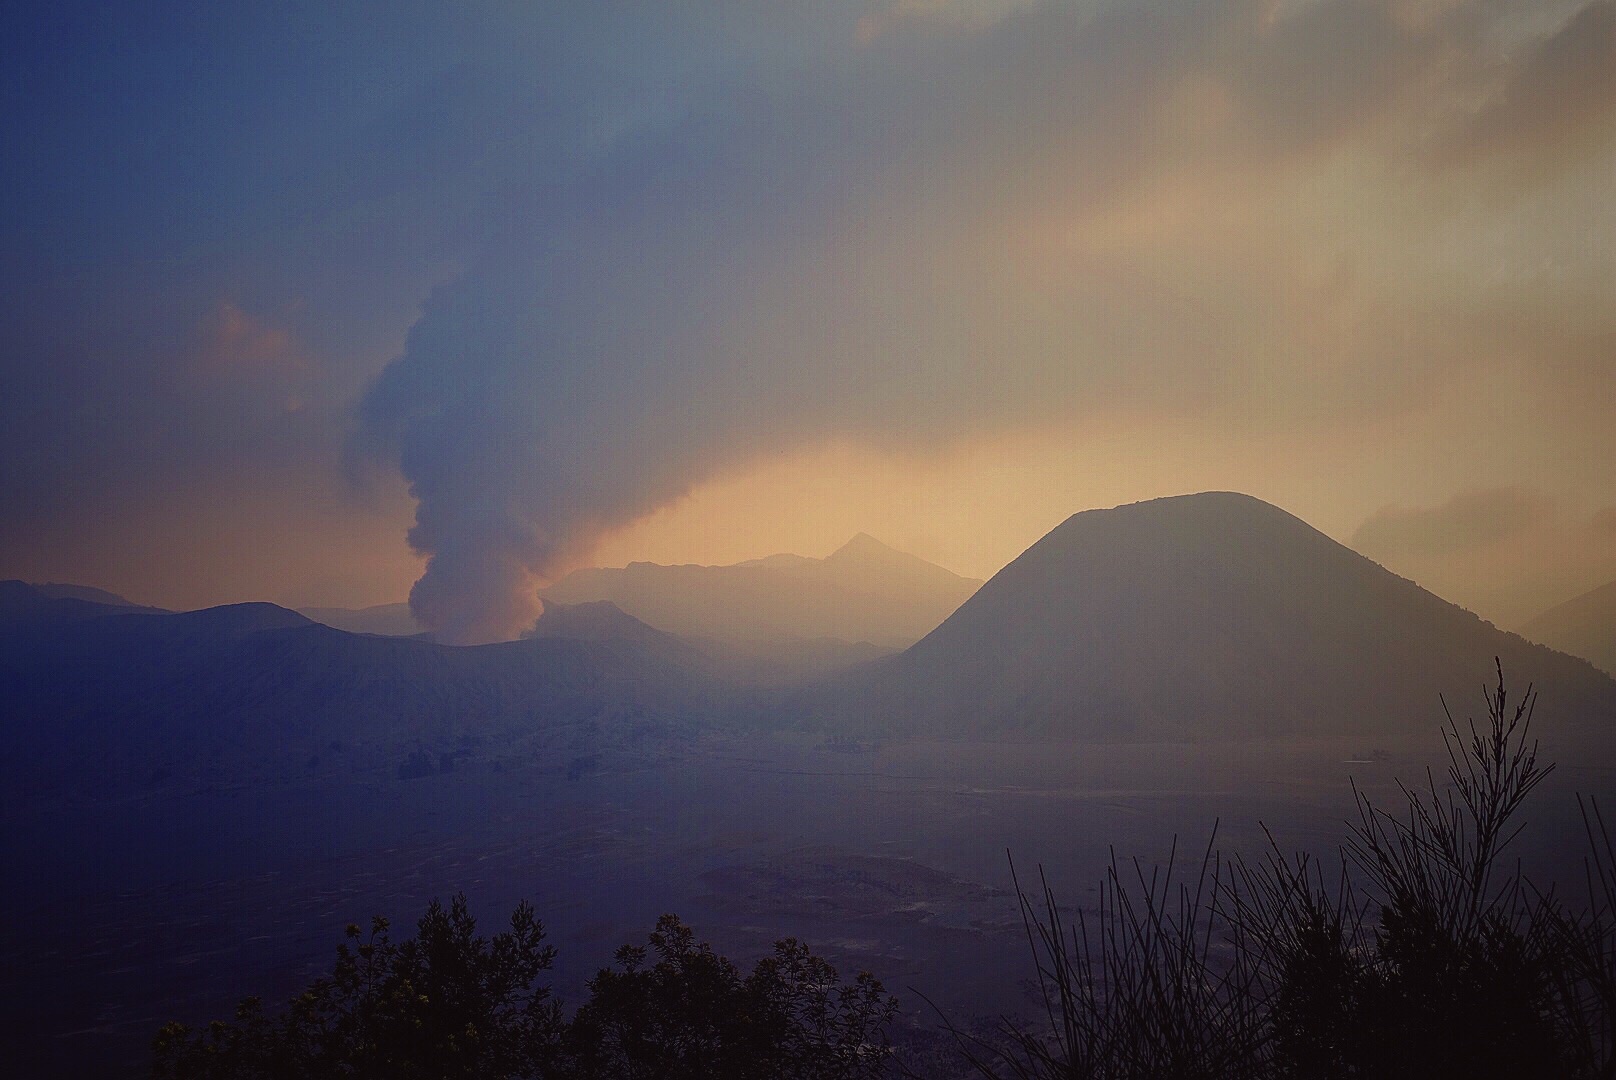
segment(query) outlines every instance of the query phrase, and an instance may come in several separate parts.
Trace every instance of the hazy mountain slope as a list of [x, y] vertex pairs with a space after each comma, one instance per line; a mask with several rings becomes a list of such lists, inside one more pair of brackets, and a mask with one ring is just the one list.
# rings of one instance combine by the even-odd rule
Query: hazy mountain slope
[[743, 686], [760, 688], [794, 686], [891, 654], [891, 650], [864, 643], [851, 643], [837, 639], [771, 639], [752, 642], [731, 642], [708, 638], [682, 638], [656, 629], [627, 614], [611, 602], [597, 601], [568, 605], [550, 599], [537, 623], [524, 638], [560, 637], [584, 641], [635, 642], [698, 672]]
[[1520, 633], [1529, 639], [1587, 660], [1608, 673], [1616, 674], [1616, 580], [1544, 612], [1523, 626]]
[[94, 587], [65, 583], [35, 583], [30, 586], [52, 600], [66, 598], [88, 601], [109, 606], [140, 608], [151, 610], [161, 610], [137, 604], [116, 593]]
[[300, 608], [300, 612], [316, 622], [353, 633], [364, 633], [391, 636], [409, 636], [421, 633], [426, 629], [414, 617], [408, 604], [400, 602], [357, 609], [322, 607]]
[[0, 581], [0, 629], [10, 625], [63, 624], [114, 614], [145, 613], [164, 613], [162, 609], [138, 607], [124, 603], [110, 603], [85, 597], [101, 590], [80, 590], [76, 587], [50, 586], [36, 586], [13, 579]]
[[733, 705], [726, 685], [708, 674], [698, 650], [615, 612], [542, 618], [532, 639], [473, 648], [453, 648], [418, 639], [348, 634], [273, 605], [251, 604], [161, 615], [80, 612], [69, 620], [44, 605], [77, 603], [33, 597], [34, 616], [18, 614], [31, 598], [7, 588], [0, 595], [0, 645], [0, 724], [11, 760], [26, 764], [7, 796], [68, 791], [99, 797], [162, 782], [252, 782], [345, 762], [345, 767], [390, 768], [414, 748], [446, 753], [487, 740], [523, 742], [531, 753], [577, 754], [678, 730], [721, 715]]
[[1371, 733], [1435, 727], [1440, 692], [1461, 712], [1474, 711], [1497, 655], [1519, 690], [1535, 679], [1553, 713], [1616, 731], [1616, 684], [1587, 665], [1503, 632], [1380, 567], [1283, 511], [1246, 495], [1210, 492], [1076, 514], [1001, 571], [934, 632], [906, 652], [849, 679], [810, 706], [826, 716], [915, 730], [981, 733], [1058, 732], [1100, 737], [1213, 737], [1228, 733]]
[[934, 628], [981, 585], [861, 534], [824, 560], [784, 554], [728, 566], [666, 566], [636, 562], [625, 568], [579, 570], [544, 590], [543, 598], [566, 603], [607, 600], [649, 624], [677, 634], [736, 642], [829, 638], [896, 648], [906, 647]]

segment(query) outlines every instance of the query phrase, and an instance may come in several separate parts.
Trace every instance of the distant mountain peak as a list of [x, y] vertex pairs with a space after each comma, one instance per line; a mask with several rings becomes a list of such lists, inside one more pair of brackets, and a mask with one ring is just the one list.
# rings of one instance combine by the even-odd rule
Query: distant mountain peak
[[864, 532], [860, 532], [826, 558], [833, 560], [864, 559], [878, 558], [887, 559], [897, 556], [907, 558], [919, 558], [885, 544]]

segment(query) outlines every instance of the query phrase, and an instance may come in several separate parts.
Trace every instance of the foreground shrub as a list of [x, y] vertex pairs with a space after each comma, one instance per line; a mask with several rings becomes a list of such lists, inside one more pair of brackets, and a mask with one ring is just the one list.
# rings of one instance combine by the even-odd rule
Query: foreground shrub
[[785, 939], [747, 976], [705, 945], [696, 945], [691, 929], [664, 915], [649, 940], [657, 962], [646, 967], [646, 948], [626, 946], [617, 953], [617, 967], [600, 972], [590, 984], [591, 997], [578, 1011], [568, 1035], [577, 1074], [633, 1080], [681, 1080], [771, 1078], [782, 1080], [849, 1080], [880, 1075], [888, 1057], [884, 1028], [896, 1011], [896, 1003], [867, 972], [850, 985], [841, 985], [834, 969], [795, 940]]
[[215, 1022], [199, 1032], [171, 1023], [156, 1038], [152, 1076], [158, 1080], [319, 1080], [340, 1077], [365, 1080], [551, 1078], [558, 1080], [725, 1078], [768, 1080], [858, 1080], [882, 1074], [889, 1056], [885, 1030], [898, 1005], [868, 973], [844, 985], [833, 967], [794, 940], [784, 940], [744, 978], [732, 962], [714, 953], [674, 916], [663, 916], [649, 941], [657, 961], [647, 967], [647, 948], [627, 945], [589, 984], [590, 995], [570, 1020], [539, 980], [555, 959], [530, 905], [519, 905], [508, 929], [489, 940], [478, 936], [462, 896], [446, 910], [435, 901], [418, 923], [416, 938], [395, 944], [384, 919], [376, 919], [368, 936], [350, 926], [331, 974], [316, 981], [273, 1018], [255, 998], [242, 1003], [233, 1022]]
[[539, 976], [551, 967], [555, 950], [542, 944], [545, 934], [530, 905], [520, 904], [510, 918], [510, 929], [490, 939], [479, 937], [462, 895], [446, 910], [435, 900], [418, 922], [416, 938], [394, 943], [386, 919], [376, 918], [368, 934], [350, 924], [330, 975], [316, 980], [277, 1017], [269, 1017], [256, 997], [242, 1002], [233, 1023], [217, 1021], [200, 1032], [170, 1023], [156, 1037], [153, 1077], [177, 1080], [224, 1080], [230, 1078], [416, 1077], [515, 1077], [541, 1075], [557, 1055], [564, 1024]]
[[1502, 855], [1519, 832], [1518, 811], [1553, 767], [1541, 765], [1529, 731], [1536, 698], [1531, 691], [1511, 710], [1501, 669], [1484, 725], [1448, 723], [1443, 732], [1450, 759], [1444, 785], [1429, 773], [1423, 789], [1403, 788], [1403, 812], [1392, 815], [1357, 793], [1358, 816], [1330, 874], [1305, 855], [1286, 857], [1275, 844], [1261, 861], [1221, 860], [1211, 842], [1192, 881], [1176, 878], [1172, 859], [1161, 873], [1111, 865], [1096, 911], [1068, 920], [1045, 884], [1036, 902], [1016, 883], [1049, 1022], [1038, 1028], [1006, 1023], [999, 1039], [954, 1035], [969, 1065], [982, 1077], [1087, 1080], [1245, 1080], [1249, 1078], [1556, 1078], [1616, 1076], [1616, 856], [1596, 807], [1584, 811], [1592, 844], [1589, 905], [1575, 910], [1529, 883]]

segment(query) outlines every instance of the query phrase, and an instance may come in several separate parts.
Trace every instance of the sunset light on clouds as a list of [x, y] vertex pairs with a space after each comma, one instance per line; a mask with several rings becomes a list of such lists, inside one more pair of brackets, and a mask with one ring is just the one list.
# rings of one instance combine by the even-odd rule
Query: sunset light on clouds
[[[450, 641], [508, 638], [533, 621], [537, 586], [574, 566], [635, 560], [723, 562], [786, 550], [821, 556], [861, 530], [973, 576], [988, 576], [1073, 511], [1186, 491], [1239, 489], [1280, 504], [1393, 568], [1505, 625], [1616, 576], [1616, 534], [1599, 527], [1616, 501], [1616, 4], [1490, 1], [837, 3], [598, 4], [584, 14], [525, 4], [320, 10], [11, 11], [4, 19], [8, 156], [0, 332], [0, 563], [15, 577], [93, 582], [150, 602], [188, 605], [254, 598], [359, 605], [413, 597], [418, 615]], [[1448, 546], [1414, 542], [1396, 523], [1453, 508]], [[70, 53], [46, 56], [40, 43], [71, 37]]]

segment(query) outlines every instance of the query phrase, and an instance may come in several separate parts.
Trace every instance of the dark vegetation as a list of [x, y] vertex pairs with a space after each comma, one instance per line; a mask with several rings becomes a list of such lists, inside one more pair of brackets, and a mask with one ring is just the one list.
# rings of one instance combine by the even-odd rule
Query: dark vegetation
[[1036, 898], [1019, 893], [1047, 1013], [1045, 1026], [1006, 1023], [997, 1039], [954, 1031], [956, 1042], [978, 1075], [991, 1078], [1373, 1078], [1616, 1077], [1616, 852], [1596, 805], [1583, 811], [1590, 844], [1588, 898], [1573, 904], [1533, 885], [1504, 855], [1520, 829], [1518, 810], [1549, 771], [1530, 736], [1533, 691], [1510, 709], [1501, 669], [1486, 725], [1447, 723], [1450, 764], [1443, 784], [1430, 774], [1423, 788], [1402, 788], [1407, 804], [1394, 814], [1358, 796], [1358, 815], [1335, 868], [1273, 848], [1261, 860], [1221, 859], [1210, 842], [1197, 872], [1188, 879], [1113, 863], [1095, 909], [1068, 918], [1045, 883]]
[[290, 1080], [342, 1077], [382, 1080], [553, 1078], [557, 1080], [703, 1079], [854, 1080], [883, 1074], [890, 1054], [885, 1032], [897, 1004], [868, 973], [844, 984], [832, 967], [795, 940], [783, 940], [746, 975], [695, 937], [674, 915], [663, 916], [645, 946], [625, 946], [589, 984], [589, 997], [569, 1016], [542, 981], [556, 957], [530, 905], [518, 906], [507, 930], [490, 938], [480, 937], [462, 896], [446, 908], [435, 902], [419, 921], [415, 938], [393, 942], [386, 919], [375, 919], [368, 934], [351, 925], [330, 975], [317, 980], [273, 1017], [256, 998], [242, 1002], [232, 1022], [215, 1022], [200, 1031], [170, 1023], [156, 1038], [152, 1076], [161, 1080]]

